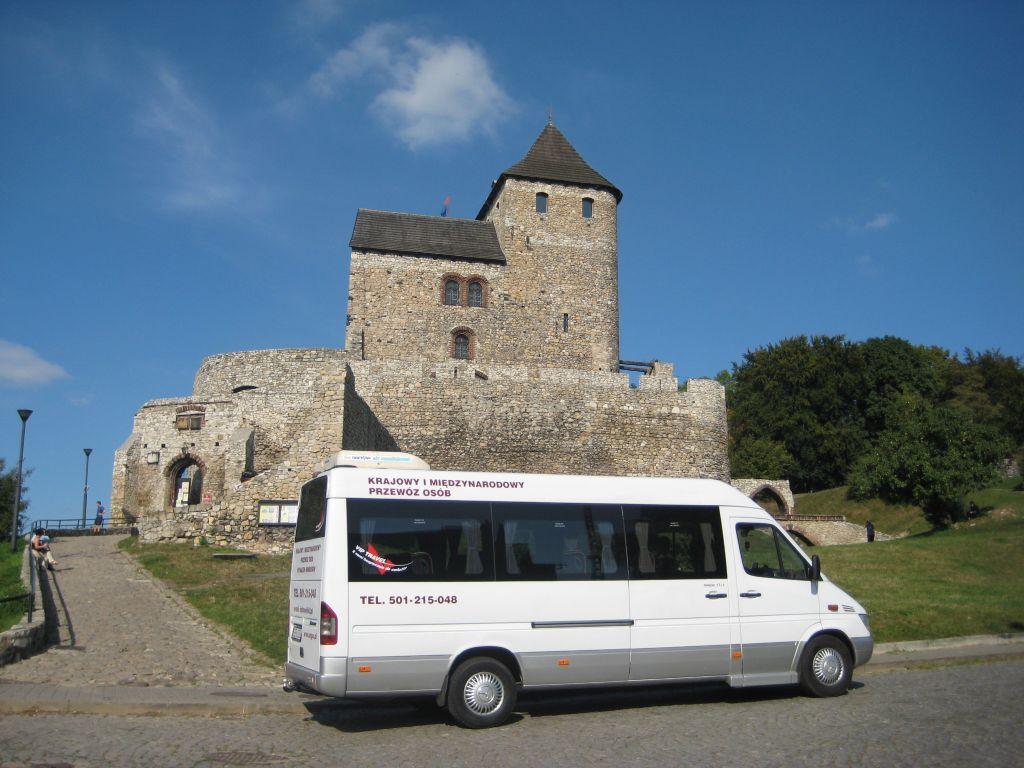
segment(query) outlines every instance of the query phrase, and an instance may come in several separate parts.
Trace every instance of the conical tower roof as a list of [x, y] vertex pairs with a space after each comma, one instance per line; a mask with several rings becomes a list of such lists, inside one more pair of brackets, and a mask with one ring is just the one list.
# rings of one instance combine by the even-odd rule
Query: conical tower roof
[[586, 162], [563, 134], [553, 123], [548, 122], [530, 149], [521, 160], [504, 171], [494, 185], [478, 216], [483, 219], [504, 179], [512, 177], [533, 180], [559, 182], [607, 189], [615, 195], [617, 201], [621, 201], [622, 193], [618, 188]]

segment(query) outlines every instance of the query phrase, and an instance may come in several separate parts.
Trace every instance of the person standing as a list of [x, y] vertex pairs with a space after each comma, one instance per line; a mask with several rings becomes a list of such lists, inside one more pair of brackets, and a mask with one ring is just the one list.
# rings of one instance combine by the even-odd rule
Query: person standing
[[868, 543], [873, 543], [875, 539], [875, 529], [873, 523], [869, 520], [866, 524], [866, 535]]
[[92, 533], [97, 534], [102, 533], [102, 529], [104, 520], [105, 509], [102, 505], [100, 500], [96, 500], [96, 511], [92, 529]]

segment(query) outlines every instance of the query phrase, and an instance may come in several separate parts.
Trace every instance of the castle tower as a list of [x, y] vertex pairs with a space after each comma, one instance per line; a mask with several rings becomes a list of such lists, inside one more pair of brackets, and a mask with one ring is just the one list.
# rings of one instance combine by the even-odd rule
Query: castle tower
[[549, 122], [523, 159], [500, 174], [475, 220], [360, 209], [350, 242], [352, 250], [346, 349], [360, 359], [440, 362], [462, 358], [476, 363], [617, 372], [619, 351], [617, 263], [617, 207], [622, 192], [585, 162], [560, 131]]
[[512, 300], [524, 308], [522, 355], [528, 362], [543, 366], [617, 372], [619, 355], [619, 315], [617, 269], [617, 207], [623, 193], [585, 161], [557, 127], [549, 121], [525, 156], [499, 176], [476, 219], [494, 222], [509, 267], [505, 286]]

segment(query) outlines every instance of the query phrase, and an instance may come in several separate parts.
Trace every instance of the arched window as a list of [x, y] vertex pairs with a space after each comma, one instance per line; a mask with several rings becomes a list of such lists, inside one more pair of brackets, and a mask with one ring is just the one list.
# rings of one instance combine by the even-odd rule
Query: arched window
[[543, 214], [547, 212], [548, 202], [548, 195], [542, 192], [536, 193], [536, 212]]
[[593, 200], [589, 198], [583, 198], [582, 203], [582, 218], [592, 218], [593, 212]]
[[483, 307], [483, 289], [482, 284], [478, 281], [469, 282], [468, 289], [468, 305], [471, 307]]
[[456, 306], [460, 304], [460, 286], [459, 282], [453, 279], [450, 279], [445, 282], [444, 291], [444, 304]]
[[459, 333], [455, 335], [454, 342], [454, 357], [457, 359], [461, 359], [466, 360], [470, 359], [470, 339], [468, 335], [464, 333]]
[[174, 476], [174, 493], [172, 501], [174, 507], [180, 507], [199, 504], [202, 498], [202, 471], [197, 463], [188, 463], [179, 468]]

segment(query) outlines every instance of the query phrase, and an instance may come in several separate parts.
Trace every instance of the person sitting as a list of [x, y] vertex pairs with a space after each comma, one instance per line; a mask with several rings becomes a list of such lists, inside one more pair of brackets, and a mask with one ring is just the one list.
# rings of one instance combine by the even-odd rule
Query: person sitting
[[32, 554], [36, 561], [40, 566], [45, 565], [45, 567], [51, 571], [55, 569], [57, 563], [53, 557], [50, 547], [50, 538], [46, 533], [46, 528], [38, 528], [35, 532], [30, 541], [30, 547]]

